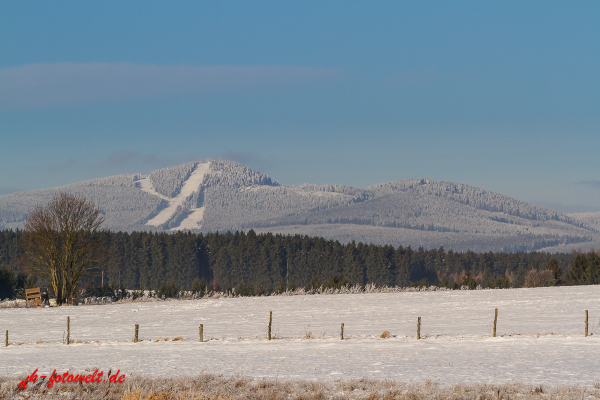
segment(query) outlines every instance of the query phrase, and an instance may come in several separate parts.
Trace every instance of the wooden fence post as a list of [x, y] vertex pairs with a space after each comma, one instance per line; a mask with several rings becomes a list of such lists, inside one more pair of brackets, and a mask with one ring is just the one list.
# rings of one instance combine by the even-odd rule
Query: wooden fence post
[[67, 317], [67, 335], [66, 342], [68, 346], [70, 343], [70, 317]]
[[137, 324], [135, 324], [135, 330], [134, 343], [137, 343], [138, 341], [139, 325]]
[[496, 307], [495, 312], [494, 324], [493, 331], [493, 337], [496, 337], [497, 321], [498, 314], [498, 310]]
[[588, 310], [585, 310], [585, 337], [589, 336], [588, 335]]
[[271, 334], [272, 322], [272, 311], [270, 311], [270, 315], [268, 329], [268, 340], [271, 340], [272, 338]]
[[200, 324], [199, 329], [199, 342], [203, 342], [203, 324]]
[[6, 348], [8, 345], [8, 336], [9, 338], [8, 330], [6, 330], [5, 345]]
[[421, 319], [421, 317], [418, 317], [417, 332], [417, 340], [421, 339], [420, 338]]
[[344, 323], [342, 323], [341, 326], [341, 332], [340, 339], [343, 340], [344, 340]]

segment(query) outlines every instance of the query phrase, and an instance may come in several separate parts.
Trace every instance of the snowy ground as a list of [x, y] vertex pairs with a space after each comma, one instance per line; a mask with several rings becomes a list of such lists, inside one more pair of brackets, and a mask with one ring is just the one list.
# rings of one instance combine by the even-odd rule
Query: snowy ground
[[[0, 347], [0, 375], [15, 375], [29, 373], [38, 367], [43, 372], [58, 370], [111, 369], [155, 375], [178, 375], [205, 372], [289, 379], [373, 378], [412, 381], [432, 380], [438, 383], [504, 383], [516, 381], [525, 383], [554, 385], [567, 384], [591, 385], [600, 381], [600, 330], [597, 325], [600, 314], [600, 285], [553, 288], [346, 295], [289, 296], [139, 303], [36, 309], [0, 309], [0, 333], [9, 330], [10, 341], [25, 344]], [[68, 346], [61, 344], [67, 316], [71, 316], [71, 340], [82, 341]], [[276, 340], [266, 341], [269, 310], [273, 312], [273, 330]], [[499, 308], [498, 337], [491, 338], [494, 308]], [[585, 338], [583, 334], [586, 308], [590, 313], [590, 333], [597, 333]], [[150, 340], [132, 344], [135, 323], [140, 324], [140, 338]], [[417, 316], [422, 316], [421, 340], [415, 340]], [[204, 324], [205, 343], [198, 343], [198, 324]], [[178, 336], [185, 337], [184, 341], [155, 342], [159, 337], [172, 339]], [[339, 329], [343, 321], [347, 340], [339, 341]], [[385, 340], [378, 337], [386, 329], [394, 336]], [[302, 339], [310, 331], [315, 339]]]

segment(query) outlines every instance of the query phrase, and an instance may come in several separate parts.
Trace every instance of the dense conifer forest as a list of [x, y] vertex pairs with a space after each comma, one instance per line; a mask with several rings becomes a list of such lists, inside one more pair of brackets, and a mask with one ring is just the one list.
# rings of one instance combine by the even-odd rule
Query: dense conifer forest
[[[195, 283], [225, 290], [237, 289], [236, 293], [245, 294], [270, 293], [298, 287], [339, 286], [372, 283], [379, 286], [437, 285], [451, 287], [521, 287], [530, 270], [553, 269], [554, 284], [600, 284], [600, 260], [596, 253], [553, 254], [536, 252], [494, 253], [455, 252], [441, 248], [429, 250], [356, 243], [341, 244], [337, 241], [299, 235], [257, 234], [251, 230], [246, 233], [241, 232], [211, 233], [206, 235], [180, 232], [174, 234], [145, 232], [106, 232], [110, 261], [98, 267], [96, 277], [89, 277], [84, 284], [104, 282], [129, 289], [158, 289], [166, 283], [181, 290], [191, 289]], [[0, 289], [0, 298], [6, 297], [10, 286], [15, 290], [34, 283], [32, 278], [20, 270], [18, 260], [20, 231], [5, 230], [0, 232]]]

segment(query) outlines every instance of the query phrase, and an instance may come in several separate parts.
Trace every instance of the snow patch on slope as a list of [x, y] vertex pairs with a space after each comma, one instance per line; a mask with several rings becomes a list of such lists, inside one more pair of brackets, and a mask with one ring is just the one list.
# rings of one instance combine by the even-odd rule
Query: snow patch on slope
[[185, 230], [192, 230], [201, 228], [201, 224], [203, 217], [205, 207], [203, 206], [196, 209], [190, 214], [176, 227], [170, 229], [170, 231]]
[[[151, 193], [161, 197], [169, 202], [168, 206], [157, 215], [146, 223], [146, 225], [159, 226], [168, 222], [184, 205], [187, 198], [194, 194], [203, 182], [205, 177], [210, 171], [210, 162], [198, 164], [190, 176], [185, 182], [180, 192], [175, 198], [170, 199], [155, 192]], [[196, 229], [203, 218], [203, 206], [196, 210], [192, 214], [182, 221], [182, 224], [195, 224]], [[147, 183], [142, 185], [142, 190], [149, 187]], [[180, 226], [176, 229], [185, 229]], [[190, 217], [194, 217], [188, 222], [187, 222]], [[189, 230], [194, 228], [185, 228]]]
[[155, 189], [149, 177], [144, 177], [146, 178], [141, 179], [136, 182], [141, 190], [150, 194], [161, 198], [161, 199], [169, 201], [171, 199], [155, 190]]

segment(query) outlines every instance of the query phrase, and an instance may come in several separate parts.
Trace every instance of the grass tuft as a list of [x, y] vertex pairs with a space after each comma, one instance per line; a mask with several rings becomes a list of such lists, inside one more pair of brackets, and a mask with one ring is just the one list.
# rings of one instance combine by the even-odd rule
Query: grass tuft
[[304, 336], [303, 339], [313, 339], [315, 338], [314, 334], [310, 331], [307, 331]]
[[310, 329], [310, 325], [304, 326], [305, 334], [303, 338], [304, 339], [315, 339], [315, 336]]

